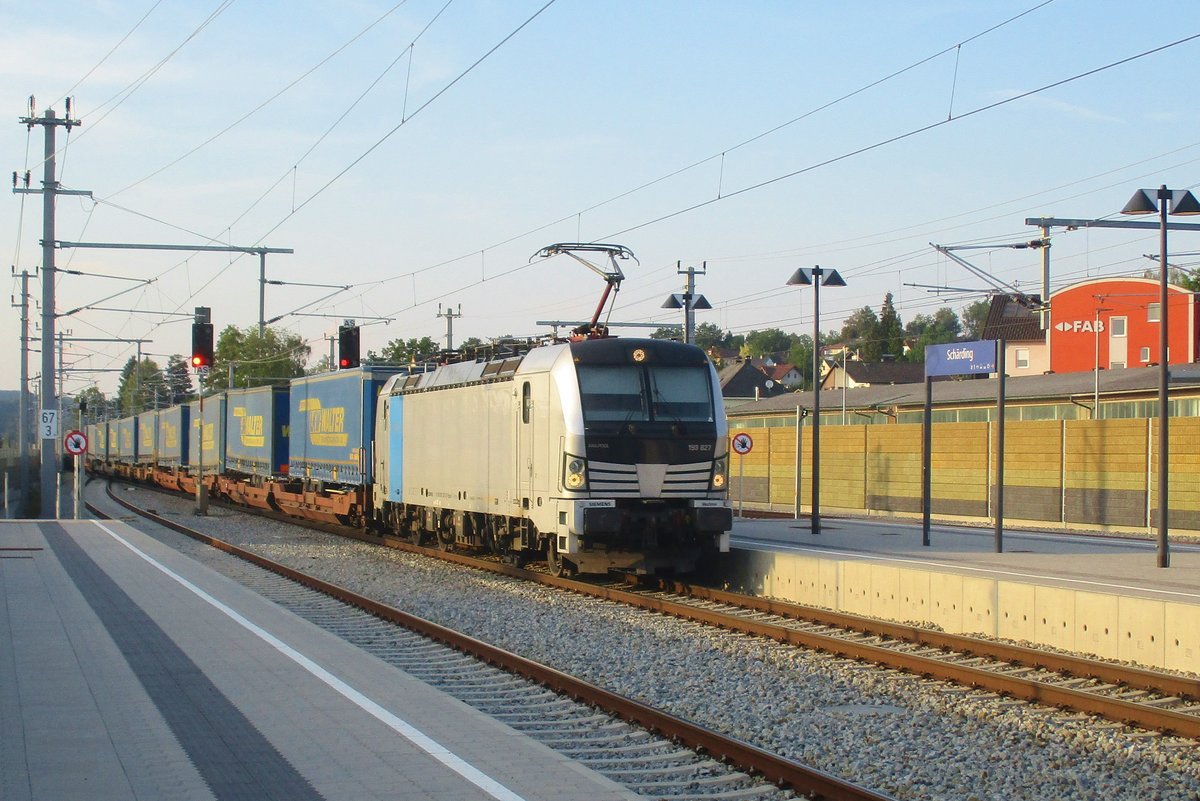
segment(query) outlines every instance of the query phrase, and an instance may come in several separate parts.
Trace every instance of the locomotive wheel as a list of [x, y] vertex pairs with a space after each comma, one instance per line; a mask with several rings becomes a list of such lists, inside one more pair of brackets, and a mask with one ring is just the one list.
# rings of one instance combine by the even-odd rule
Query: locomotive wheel
[[440, 550], [447, 552], [454, 550], [455, 541], [453, 532], [450, 530], [442, 529], [437, 532], [437, 543]]
[[548, 539], [546, 551], [547, 555], [546, 559], [547, 565], [551, 574], [557, 577], [569, 577], [575, 575], [576, 571], [574, 567], [562, 559], [557, 549], [555, 538], [552, 537]]

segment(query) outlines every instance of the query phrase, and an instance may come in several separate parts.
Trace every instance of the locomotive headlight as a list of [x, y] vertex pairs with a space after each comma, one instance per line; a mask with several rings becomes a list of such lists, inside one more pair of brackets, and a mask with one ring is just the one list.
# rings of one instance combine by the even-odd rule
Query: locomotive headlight
[[714, 460], [710, 485], [712, 490], [724, 490], [727, 483], [727, 462], [725, 458]]
[[578, 491], [587, 489], [586, 466], [586, 460], [567, 454], [564, 460], [563, 484], [566, 489]]

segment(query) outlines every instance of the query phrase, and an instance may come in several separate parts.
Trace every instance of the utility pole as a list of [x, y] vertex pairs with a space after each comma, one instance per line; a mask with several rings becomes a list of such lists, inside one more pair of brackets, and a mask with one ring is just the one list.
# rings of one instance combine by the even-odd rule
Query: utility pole
[[687, 280], [683, 297], [685, 317], [685, 344], [694, 344], [695, 336], [695, 313], [696, 304], [692, 301], [696, 298], [695, 291], [695, 274], [706, 275], [706, 260], [699, 271], [694, 267], [690, 267], [685, 270], [681, 270], [677, 261], [677, 274], [687, 274]]
[[704, 296], [695, 294], [695, 274], [706, 275], [706, 262], [704, 262], [701, 269], [690, 267], [686, 270], [681, 269], [681, 262], [677, 260], [677, 274], [687, 274], [687, 280], [684, 294], [674, 293], [670, 295], [662, 305], [662, 308], [675, 309], [683, 308], [685, 317], [684, 332], [684, 343], [689, 344], [694, 344], [695, 334], [695, 320], [694, 313], [696, 309], [706, 310], [713, 308]]
[[447, 332], [446, 336], [447, 346], [447, 351], [453, 351], [453, 319], [462, 317], [461, 304], [458, 305], [457, 314], [453, 308], [447, 308], [445, 312], [442, 311], [442, 306], [440, 303], [437, 317], [445, 317], [447, 321]]
[[70, 99], [67, 100], [66, 115], [58, 119], [53, 109], [47, 109], [42, 117], [34, 117], [33, 103], [31, 98], [30, 116], [19, 118], [30, 130], [36, 125], [42, 125], [45, 133], [44, 146], [44, 176], [41, 190], [20, 189], [14, 188], [14, 192], [40, 192], [43, 196], [43, 257], [41, 274], [42, 296], [41, 410], [39, 420], [40, 454], [41, 518], [56, 518], [53, 489], [56, 481], [56, 451], [59, 438], [59, 418], [55, 407], [54, 360], [56, 306], [55, 301], [55, 208], [57, 194], [91, 194], [84, 191], [60, 190], [55, 177], [56, 131], [61, 126], [68, 130], [81, 122], [70, 118]]
[[29, 293], [28, 289], [29, 275], [28, 269], [21, 272], [21, 348], [18, 440], [19, 455], [20, 507], [22, 516], [28, 513], [26, 506], [29, 497], [30, 477], [29, 450], [29, 424], [30, 420], [28, 386], [29, 377], [28, 370], [29, 340]]

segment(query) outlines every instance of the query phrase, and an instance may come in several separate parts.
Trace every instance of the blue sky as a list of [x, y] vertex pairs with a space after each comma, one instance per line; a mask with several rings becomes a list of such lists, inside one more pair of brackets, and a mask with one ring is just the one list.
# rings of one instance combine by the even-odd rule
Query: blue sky
[[[58, 155], [63, 185], [92, 191], [96, 199], [59, 198], [58, 236], [61, 240], [285, 247], [296, 253], [268, 257], [268, 279], [353, 287], [307, 308], [276, 323], [309, 338], [317, 358], [340, 318], [392, 318], [363, 330], [364, 349], [398, 337], [445, 336], [437, 304], [462, 306], [454, 338], [543, 333], [536, 320], [588, 318], [604, 286], [598, 277], [567, 258], [528, 261], [541, 246], [564, 241], [613, 241], [634, 251], [612, 320], [669, 324], [680, 317], [659, 305], [683, 284], [675, 265], [708, 265], [697, 285], [715, 308], [697, 317], [738, 333], [769, 327], [811, 333], [811, 292], [783, 286], [797, 266], [838, 268], [849, 286], [822, 294], [822, 329], [836, 328], [847, 313], [893, 294], [902, 319], [982, 298], [983, 283], [935, 252], [928, 243], [1010, 243], [1036, 236], [1025, 217], [1103, 217], [1115, 214], [1138, 187], [1195, 187], [1200, 173], [1200, 116], [1189, 89], [1200, 38], [1071, 81], [1076, 76], [1200, 33], [1200, 5], [1192, 0], [1143, 4], [1098, 0], [847, 2], [595, 2], [547, 0], [359, 2], [168, 0], [0, 2], [2, 104], [11, 114], [0, 134], [4, 171], [40, 171], [42, 133], [17, 123], [35, 94], [38, 114], [70, 91], [81, 122]], [[216, 327], [257, 323], [258, 259], [206, 254], [64, 249], [58, 265], [86, 273], [154, 280], [148, 285], [66, 274], [58, 283], [60, 311], [86, 305], [131, 285], [138, 289], [102, 304], [139, 313], [87, 311], [59, 320], [76, 337], [146, 338], [159, 363], [191, 346], [188, 322], [144, 313], [212, 307]], [[1082, 231], [1054, 236], [1054, 286], [1100, 275], [1137, 273], [1154, 265], [1140, 255], [1158, 251], [1154, 232]], [[19, 271], [40, 265], [41, 197], [10, 195], [0, 225], [0, 250]], [[1040, 257], [1035, 251], [1000, 249], [967, 253], [974, 264], [1028, 291], [1040, 290]], [[77, 368], [121, 367], [133, 346], [77, 343], [66, 356]], [[270, 286], [266, 318], [287, 315], [330, 292], [316, 287]], [[66, 385], [70, 394], [93, 382], [111, 393], [115, 373], [77, 374]], [[980, 288], [978, 295], [939, 296], [911, 284]], [[0, 387], [17, 387], [17, 361], [0, 363]], [[2, 332], [19, 337], [17, 310], [4, 308]], [[1177, 234], [1171, 251], [1199, 250], [1194, 234]]]

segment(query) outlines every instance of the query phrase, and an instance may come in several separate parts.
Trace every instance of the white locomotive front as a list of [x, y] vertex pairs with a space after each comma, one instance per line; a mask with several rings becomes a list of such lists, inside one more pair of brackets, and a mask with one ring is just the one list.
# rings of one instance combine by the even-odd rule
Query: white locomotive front
[[543, 553], [554, 571], [597, 573], [613, 569], [645, 573], [692, 570], [703, 555], [727, 550], [732, 517], [727, 495], [727, 439], [724, 409], [714, 369], [699, 347], [661, 340], [604, 338], [541, 346], [512, 357], [444, 365], [429, 373], [395, 377], [386, 386], [376, 415], [376, 520], [392, 530], [419, 538], [436, 538], [445, 546], [484, 548], [519, 560]]

